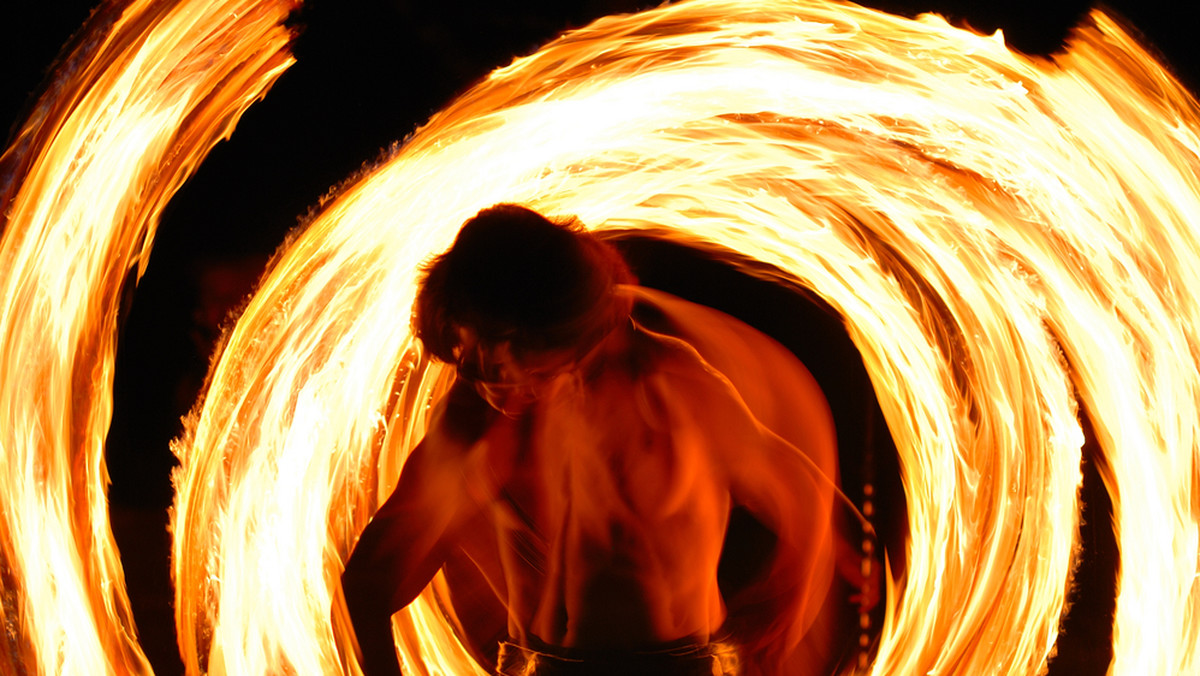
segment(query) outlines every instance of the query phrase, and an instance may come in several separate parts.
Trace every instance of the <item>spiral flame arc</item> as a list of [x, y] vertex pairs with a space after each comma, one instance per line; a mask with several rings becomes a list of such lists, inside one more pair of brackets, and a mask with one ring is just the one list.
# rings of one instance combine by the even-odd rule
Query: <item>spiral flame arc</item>
[[[812, 0], [690, 0], [639, 14], [604, 18], [494, 72], [435, 116], [390, 155], [338, 190], [279, 251], [254, 297], [220, 347], [205, 392], [178, 439], [173, 561], [180, 648], [190, 674], [355, 673], [338, 585], [341, 564], [374, 509], [390, 490], [448, 375], [425, 358], [407, 327], [419, 263], [449, 245], [459, 223], [483, 207], [504, 200], [579, 219], [601, 233], [642, 229], [684, 243], [719, 247], [765, 264], [754, 273], [807, 288], [838, 312], [864, 361], [899, 455], [909, 513], [905, 575], [892, 578], [871, 673], [1041, 673], [1055, 647], [1076, 561], [1083, 417], [1095, 428], [1121, 556], [1110, 674], [1200, 672], [1200, 545], [1197, 454], [1200, 122], [1195, 99], [1113, 20], [1096, 11], [1053, 60], [1026, 57], [932, 15], [903, 19], [853, 5]], [[108, 528], [102, 442], [110, 414], [115, 328], [122, 291], [145, 265], [162, 205], [210, 148], [291, 61], [284, 21], [294, 2], [224, 2], [106, 4], [3, 159], [5, 224], [0, 250], [0, 353], [6, 378], [0, 389], [0, 580], [6, 649], [0, 673], [150, 672], [137, 642]], [[398, 648], [409, 674], [481, 673], [440, 609], [441, 579], [394, 621]]]

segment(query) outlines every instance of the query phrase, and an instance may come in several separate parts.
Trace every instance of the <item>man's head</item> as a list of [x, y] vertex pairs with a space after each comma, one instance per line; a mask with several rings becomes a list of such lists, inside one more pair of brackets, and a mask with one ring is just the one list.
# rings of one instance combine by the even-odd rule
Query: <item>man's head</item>
[[[503, 351], [514, 363], [530, 363], [551, 355], [583, 355], [628, 315], [628, 302], [613, 297], [614, 285], [633, 283], [634, 278], [620, 255], [610, 246], [585, 231], [577, 221], [554, 222], [529, 209], [511, 204], [501, 204], [485, 209], [464, 224], [451, 248], [427, 265], [414, 308], [414, 329], [434, 358], [463, 366], [465, 350]], [[484, 381], [489, 374], [479, 373], [477, 378]]]

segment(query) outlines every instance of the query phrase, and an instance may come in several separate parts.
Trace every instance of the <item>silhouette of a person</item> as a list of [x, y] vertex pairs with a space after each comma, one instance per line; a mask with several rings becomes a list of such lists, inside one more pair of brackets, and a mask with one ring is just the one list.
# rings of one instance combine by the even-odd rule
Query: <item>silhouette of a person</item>
[[[402, 469], [397, 487], [366, 528], [345, 567], [343, 584], [366, 673], [399, 674], [389, 617], [415, 599], [457, 547], [492, 553], [472, 557], [507, 611], [508, 640], [499, 646], [498, 675], [596, 674], [776, 674], [811, 623], [828, 587], [832, 557], [831, 511], [836, 470], [832, 424], [824, 398], [803, 365], [772, 339], [721, 313], [639, 286], [616, 251], [574, 222], [556, 223], [527, 208], [504, 204], [485, 209], [464, 224], [452, 247], [427, 266], [414, 308], [414, 330], [431, 356], [456, 366], [457, 379], [432, 416], [429, 429]], [[768, 567], [751, 583], [733, 593], [718, 587], [717, 568], [733, 507], [744, 507], [776, 536]]]

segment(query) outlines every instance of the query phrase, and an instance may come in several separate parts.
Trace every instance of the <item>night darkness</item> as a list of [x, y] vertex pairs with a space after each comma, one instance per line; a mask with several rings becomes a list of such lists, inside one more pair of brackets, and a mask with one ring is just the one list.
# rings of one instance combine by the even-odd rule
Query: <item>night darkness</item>
[[[297, 62], [262, 100], [248, 110], [230, 140], [219, 144], [167, 208], [147, 271], [122, 322], [115, 388], [115, 413], [108, 444], [113, 519], [143, 645], [159, 675], [182, 672], [175, 649], [167, 554], [166, 511], [171, 499], [169, 441], [182, 430], [178, 419], [191, 407], [207, 370], [207, 355], [227, 316], [243, 302], [266, 262], [291, 228], [333, 187], [359, 171], [479, 78], [568, 30], [603, 15], [648, 9], [659, 3], [645, 0], [512, 0], [505, 2], [382, 0], [309, 0], [295, 18]], [[843, 369], [857, 357], [835, 322], [809, 303], [742, 278], [687, 253], [634, 242], [627, 247], [644, 280], [742, 316], [796, 350], [824, 384], [822, 369]], [[1090, 467], [1085, 482], [1085, 546], [1092, 554], [1077, 578], [1077, 598], [1051, 674], [1104, 674], [1110, 656], [1100, 647], [1109, 642], [1114, 546], [1108, 533], [1107, 498]], [[0, 120], [15, 126], [61, 46], [86, 21], [95, 1], [25, 2], [20, 18], [10, 15], [0, 28], [4, 67], [0, 73]], [[987, 33], [1001, 27], [1010, 46], [1027, 53], [1046, 54], [1055, 50], [1092, 3], [1082, 1], [880, 0], [863, 4], [908, 17], [927, 10]], [[1137, 28], [1193, 92], [1200, 82], [1200, 58], [1188, 29], [1195, 24], [1176, 0], [1118, 0], [1106, 6]], [[864, 375], [829, 395], [837, 416], [859, 416], [872, 406]], [[779, 304], [792, 302], [820, 329], [805, 337], [789, 336], [787, 326], [769, 326]], [[839, 422], [839, 441], [845, 449], [872, 444], [862, 427], [847, 432]], [[888, 475], [886, 439], [875, 441], [880, 473]], [[850, 466], [843, 477], [852, 498], [861, 479]], [[896, 508], [904, 507], [897, 478], [889, 493]], [[711, 288], [713, 279], [724, 280], [724, 289]], [[888, 481], [879, 481], [886, 505]], [[691, 278], [710, 280], [707, 289]]]

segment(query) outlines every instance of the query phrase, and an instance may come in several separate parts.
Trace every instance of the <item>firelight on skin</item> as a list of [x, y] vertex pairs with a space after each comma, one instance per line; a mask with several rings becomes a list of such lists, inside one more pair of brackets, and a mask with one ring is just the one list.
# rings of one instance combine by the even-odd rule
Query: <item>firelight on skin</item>
[[[346, 564], [342, 585], [367, 674], [398, 675], [389, 618], [412, 602], [438, 571], [453, 564], [456, 549], [464, 551], [505, 610], [496, 674], [623, 672], [665, 674], [794, 675], [793, 653], [823, 605], [832, 569], [832, 500], [836, 487], [835, 436], [825, 398], [799, 360], [769, 338], [728, 315], [638, 287], [617, 251], [573, 221], [553, 221], [517, 204], [485, 208], [466, 222], [448, 250], [429, 261], [422, 275], [411, 322], [423, 348], [436, 359], [457, 363], [455, 384], [434, 410], [428, 430], [406, 461], [397, 486], [363, 532]], [[775, 536], [759, 574], [740, 584], [719, 584], [733, 508], [744, 508]], [[805, 426], [758, 417], [744, 398], [768, 387], [774, 391], [753, 400], [782, 402]], [[811, 655], [796, 655], [795, 664], [812, 665]], [[769, 378], [745, 379], [749, 371], [771, 374]], [[586, 671], [577, 670], [582, 650]]]
[[[494, 73], [435, 117], [390, 158], [332, 197], [279, 257], [215, 361], [209, 387], [179, 442], [173, 566], [181, 650], [190, 673], [350, 673], [346, 628], [330, 622], [342, 560], [427, 425], [427, 408], [447, 390], [446, 372], [424, 361], [396, 310], [411, 306], [415, 269], [428, 254], [446, 248], [457, 224], [484, 205], [513, 200], [552, 214], [574, 214], [601, 231], [636, 228], [765, 262], [750, 273], [809, 288], [839, 313], [864, 359], [899, 453], [908, 504], [906, 573], [889, 584], [888, 613], [870, 673], [1040, 673], [1052, 649], [1069, 590], [1077, 525], [1081, 414], [1096, 428], [1121, 556], [1111, 674], [1195, 673], [1200, 619], [1197, 579], [1197, 438], [1200, 189], [1194, 169], [1200, 146], [1195, 99], [1118, 26], [1096, 14], [1054, 61], [1028, 59], [1006, 49], [1000, 36], [978, 36], [928, 16], [912, 20], [825, 2], [736, 2], [707, 0], [602, 20]], [[287, 65], [283, 21], [293, 2], [194, 2], [165, 7], [158, 22], [120, 21], [116, 30], [147, 32], [105, 42], [42, 123], [8, 187], [0, 268], [0, 477], [5, 483], [0, 529], [6, 626], [21, 620], [6, 666], [50, 674], [106, 664], [111, 672], [143, 672], [107, 531], [102, 462], [119, 284], [147, 255], [158, 210], [203, 153]], [[400, 658], [412, 674], [480, 672], [438, 610], [438, 580], [409, 611], [395, 617]]]

